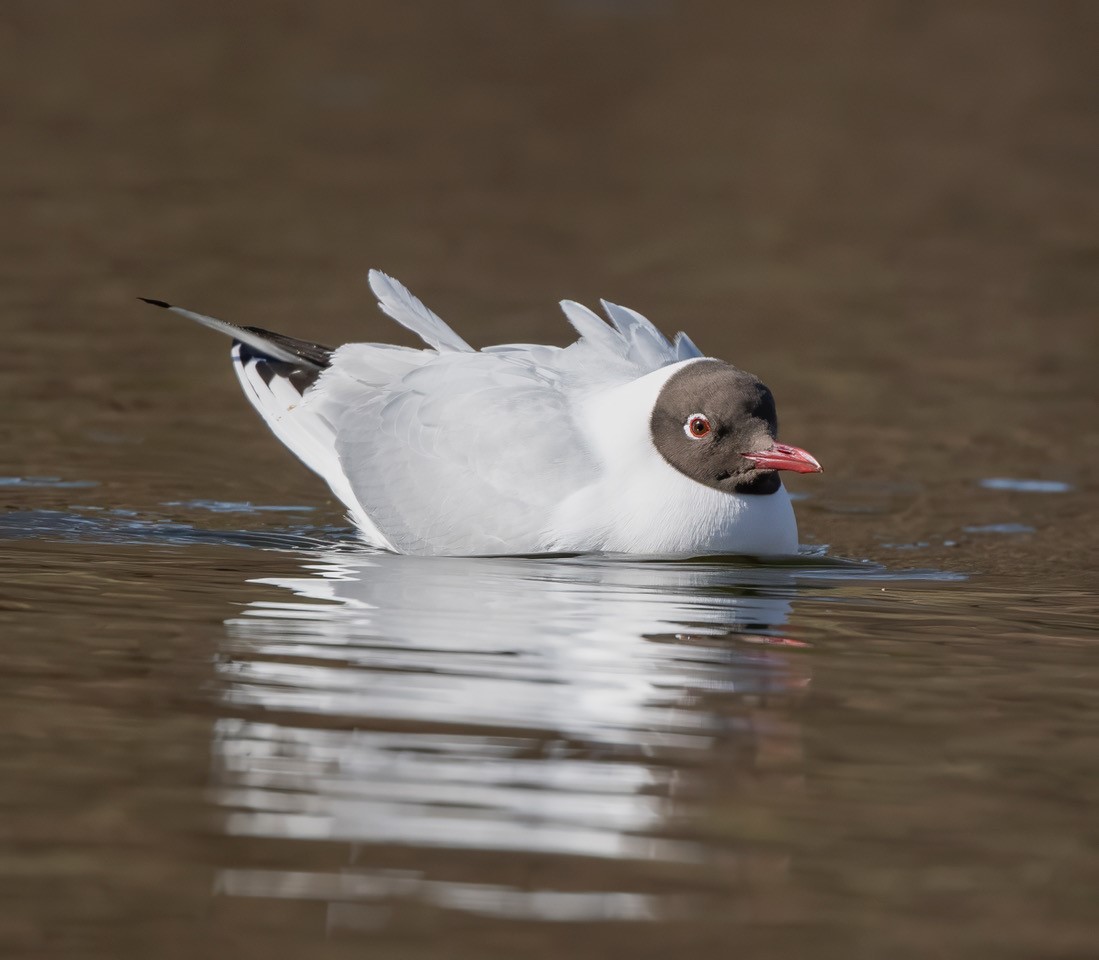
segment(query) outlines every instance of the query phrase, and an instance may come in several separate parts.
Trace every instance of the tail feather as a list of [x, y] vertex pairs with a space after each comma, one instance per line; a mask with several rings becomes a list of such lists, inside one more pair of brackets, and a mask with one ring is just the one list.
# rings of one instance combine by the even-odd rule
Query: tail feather
[[375, 545], [390, 548], [388, 542], [366, 514], [352, 490], [336, 451], [334, 429], [310, 393], [323, 371], [315, 367], [274, 360], [247, 344], [235, 340], [232, 350], [234, 370], [246, 396], [276, 437], [310, 469], [326, 481], [332, 492], [347, 508], [352, 520], [367, 540]]
[[334, 349], [323, 345], [294, 338], [260, 328], [249, 326], [245, 327], [195, 312], [158, 300], [146, 298], [137, 298], [146, 303], [163, 308], [230, 336], [235, 340], [247, 345], [267, 358], [299, 366], [303, 364], [319, 369], [329, 367]]
[[326, 479], [338, 470], [331, 427], [322, 419], [312, 414], [303, 402], [307, 391], [316, 382], [319, 372], [268, 358], [247, 345], [236, 341], [231, 352], [235, 372], [247, 397], [276, 436], [311, 469]]
[[[261, 353], [273, 348], [290, 353], [295, 359], [292, 363], [314, 367], [320, 370], [330, 366], [334, 349], [317, 343], [301, 340], [260, 328], [248, 326], [240, 328], [241, 332], [254, 335], [262, 339], [263, 346], [258, 348]], [[235, 339], [241, 340], [239, 332]]]
[[373, 545], [390, 548], [388, 542], [369, 519], [352, 491], [336, 452], [334, 428], [322, 412], [312, 391], [323, 373], [331, 364], [333, 349], [323, 345], [301, 340], [255, 327], [244, 327], [158, 301], [141, 298], [147, 302], [198, 322], [233, 338], [231, 354], [234, 370], [247, 398], [279, 440], [308, 467], [326, 481], [334, 494], [348, 509], [354, 522]]

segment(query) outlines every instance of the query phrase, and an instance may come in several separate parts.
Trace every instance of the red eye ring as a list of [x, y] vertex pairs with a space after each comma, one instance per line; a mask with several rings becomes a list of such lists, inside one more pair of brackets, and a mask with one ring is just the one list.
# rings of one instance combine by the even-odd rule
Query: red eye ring
[[697, 440], [703, 439], [710, 435], [712, 428], [709, 419], [700, 413], [696, 413], [689, 416], [684, 426], [684, 430], [688, 437]]

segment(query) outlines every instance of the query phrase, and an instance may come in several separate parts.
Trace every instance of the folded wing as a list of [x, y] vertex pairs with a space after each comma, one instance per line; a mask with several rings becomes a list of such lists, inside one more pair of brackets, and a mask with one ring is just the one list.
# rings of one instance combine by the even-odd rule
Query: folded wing
[[516, 354], [449, 352], [436, 356], [386, 384], [357, 383], [353, 372], [364, 360], [360, 346], [356, 363], [341, 364], [340, 353], [318, 388], [318, 400], [334, 420], [337, 454], [358, 503], [392, 547], [401, 552], [425, 555], [486, 555], [544, 550], [544, 536], [554, 509], [568, 494], [591, 480], [596, 469], [573, 422], [569, 396], [558, 380]]

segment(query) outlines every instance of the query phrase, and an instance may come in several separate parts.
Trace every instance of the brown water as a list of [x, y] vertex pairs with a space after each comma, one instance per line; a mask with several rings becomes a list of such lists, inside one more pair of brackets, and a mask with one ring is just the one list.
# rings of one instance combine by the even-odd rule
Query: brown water
[[[535, 4], [8, 4], [0, 14], [2, 336], [0, 512], [0, 955], [7, 957], [402, 957], [1086, 957], [1099, 937], [1099, 685], [1097, 351], [1099, 92], [1094, 4], [871, 3], [751, 5], [565, 0]], [[133, 302], [141, 294], [325, 342], [398, 338], [364, 289], [368, 265], [396, 274], [475, 342], [566, 340], [555, 299], [615, 298], [764, 377], [777, 395], [785, 439], [814, 451], [828, 473], [793, 480], [805, 553], [800, 563], [623, 564], [602, 560], [426, 561], [360, 552], [324, 488], [271, 439], [238, 392], [222, 342]]]

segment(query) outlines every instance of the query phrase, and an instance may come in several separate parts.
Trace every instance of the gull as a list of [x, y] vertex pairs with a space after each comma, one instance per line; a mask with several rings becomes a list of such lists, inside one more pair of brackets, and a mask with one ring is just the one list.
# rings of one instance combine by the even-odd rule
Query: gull
[[684, 332], [669, 341], [644, 315], [602, 300], [609, 323], [578, 303], [563, 300], [560, 307], [580, 338], [567, 347], [513, 343], [476, 350], [396, 280], [374, 269], [368, 279], [382, 311], [423, 340], [425, 349], [373, 343], [351, 343], [334, 348], [250, 326], [240, 326], [156, 300], [142, 299], [233, 337], [231, 362], [245, 394], [274, 434], [330, 487], [369, 546], [422, 557], [597, 553], [681, 557], [728, 553], [762, 556], [793, 555], [798, 547], [796, 516], [777, 471], [819, 472], [822, 466], [808, 452], [779, 442], [773, 394], [755, 375], [704, 354]]

